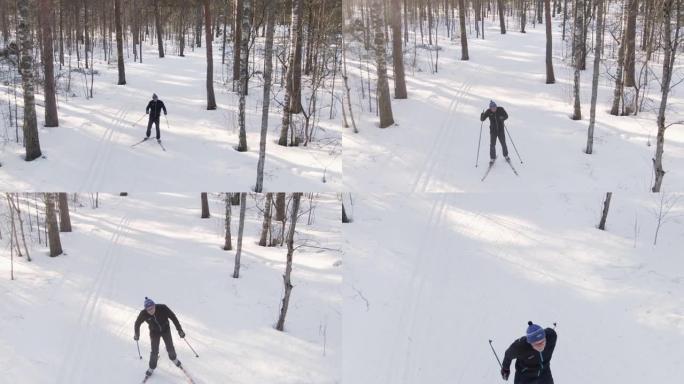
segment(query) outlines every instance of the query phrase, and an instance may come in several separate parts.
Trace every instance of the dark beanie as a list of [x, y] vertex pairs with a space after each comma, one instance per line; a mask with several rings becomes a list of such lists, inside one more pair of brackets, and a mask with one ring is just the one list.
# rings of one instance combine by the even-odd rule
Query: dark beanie
[[526, 335], [527, 340], [530, 344], [538, 342], [546, 338], [545, 330], [540, 326], [529, 321], [527, 330]]
[[155, 305], [154, 301], [145, 296], [144, 306], [145, 310], [146, 309], [150, 307], [155, 306]]

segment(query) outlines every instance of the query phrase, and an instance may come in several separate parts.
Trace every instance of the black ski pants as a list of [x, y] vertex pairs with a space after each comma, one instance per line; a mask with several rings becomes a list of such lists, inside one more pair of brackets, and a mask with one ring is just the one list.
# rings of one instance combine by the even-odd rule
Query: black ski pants
[[150, 334], [151, 344], [151, 350], [149, 364], [149, 369], [154, 369], [156, 368], [159, 355], [160, 338], [163, 338], [166, 349], [171, 360], [175, 360], [177, 356], [175, 350], [173, 343], [172, 335], [170, 330], [169, 330], [161, 334]]
[[159, 141], [160, 138], [159, 117], [155, 117], [157, 118], [151, 118], [149, 119], [146, 133], [146, 137], [150, 137], [152, 125], [154, 123], [156, 127], [156, 137]]
[[502, 124], [497, 130], [497, 126], [490, 126], [490, 159], [496, 159], [496, 145], [497, 137], [501, 145], [504, 157], [508, 157], [508, 151], [506, 143], [505, 132], [504, 127]]
[[546, 370], [541, 376], [535, 376], [523, 375], [516, 371], [514, 382], [514, 384], [554, 384], [552, 375], [550, 371]]

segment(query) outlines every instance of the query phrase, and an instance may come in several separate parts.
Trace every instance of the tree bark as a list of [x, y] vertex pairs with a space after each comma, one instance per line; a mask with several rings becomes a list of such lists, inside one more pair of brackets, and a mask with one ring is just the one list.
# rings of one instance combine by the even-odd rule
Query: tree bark
[[597, 20], [597, 31], [596, 42], [594, 52], [594, 59], [592, 83], [592, 91], [590, 111], [590, 120], [587, 139], [587, 144], [585, 152], [588, 154], [593, 154], [593, 142], [597, 99], [599, 76], [601, 58], [603, 46], [603, 32], [604, 26], [603, 22], [604, 6], [604, 0], [595, 0], [598, 1]]
[[[235, 265], [234, 269], [233, 278], [239, 278], [240, 262], [242, 248], [242, 244], [244, 228], [245, 221], [246, 201], [246, 193], [241, 193], [240, 211], [240, 215], [238, 233], [237, 247], [235, 259]], [[250, 0], [244, 0], [245, 3]]]
[[259, 155], [257, 167], [257, 176], [255, 192], [260, 193], [263, 189], [263, 175], [265, 163], [266, 147], [270, 101], [270, 90], [272, 79], [273, 46], [275, 18], [275, 11], [272, 6], [267, 6], [265, 10], [266, 14], [266, 21], [267, 27], [265, 40], [264, 63], [264, 80], [262, 110], [262, 116], [260, 138]]
[[68, 200], [67, 193], [59, 193], [58, 195], [59, 219], [59, 224], [60, 232], [71, 232], [72, 230], [70, 218], [70, 214], [68, 204]]
[[294, 247], [293, 243], [295, 232], [296, 223], [299, 211], [299, 207], [302, 193], [293, 193], [292, 206], [290, 225], [287, 238], [287, 257], [285, 274], [283, 275], [284, 287], [285, 292], [283, 298], [279, 318], [276, 327], [277, 330], [282, 331], [284, 330], [284, 325], [289, 303], [290, 296], [293, 286], [291, 282], [291, 277]]
[[208, 196], [207, 192], [202, 192], [201, 195], [201, 218], [210, 218], [210, 212], [208, 202]]
[[281, 223], [281, 227], [280, 232], [272, 245], [278, 244], [282, 244], [283, 239], [284, 235], [284, 229], [286, 221], [286, 197], [285, 193], [276, 193], [275, 208], [276, 211], [274, 220]]
[[240, 67], [240, 57], [241, 59], [240, 51], [242, 31], [242, 15], [243, 9], [242, 0], [236, 0], [235, 3], [234, 34], [233, 35], [233, 90], [239, 89]]
[[627, 14], [627, 10], [623, 9], [623, 24], [621, 36], [621, 40], [619, 45], [617, 62], [617, 66], [615, 78], [615, 85], [613, 98], [613, 102], [610, 114], [616, 116], [620, 114], [620, 108], [622, 97], [623, 99], [624, 85], [623, 70], [624, 66], [625, 44], [625, 30]]
[[378, 105], [380, 118], [379, 127], [384, 128], [391, 126], [394, 123], [387, 75], [385, 53], [385, 40], [384, 38], [381, 0], [371, 0], [371, 15], [374, 32], [374, 39], [377, 70], [377, 81]]
[[162, 58], [164, 57], [163, 34], [159, 5], [159, 0], [154, 0], [154, 14], [155, 26], [157, 37], [159, 57]]
[[638, 10], [638, 0], [627, 0], [626, 9], [627, 7], [627, 22], [625, 32], [625, 39], [624, 37], [625, 48], [624, 81], [625, 81], [624, 85], [628, 87], [635, 87], [635, 64], [636, 30], [636, 22]]
[[262, 225], [262, 229], [259, 242], [259, 246], [268, 246], [268, 234], [270, 230], [271, 226], [271, 207], [273, 199], [273, 193], [267, 193], [266, 196], [264, 208], [264, 215]]
[[550, 0], [544, 0], [545, 16], [546, 48], [546, 84], [555, 84], [555, 79], [553, 66], [553, 62], [552, 37], [552, 27], [550, 7]]
[[674, 0], [664, 0], [663, 5], [663, 47], [664, 51], [663, 64], [663, 71], [661, 79], [661, 101], [659, 107], [657, 121], [658, 130], [656, 141], [656, 154], [653, 160], [655, 179], [652, 191], [656, 193], [660, 192], [665, 172], [663, 168], [662, 159], [664, 151], [664, 136], [666, 128], [665, 121], [665, 116], [670, 88], [671, 79], [679, 43], [679, 34], [681, 25], [680, 4], [680, 0], [677, 0], [676, 7], [676, 25], [674, 39], [672, 35], [672, 27], [671, 23], [674, 4]]
[[505, 34], [506, 32], [506, 28], [504, 16], [505, 8], [503, 0], [497, 0], [497, 6], [499, 15], [500, 23], [500, 30], [501, 34]]
[[243, 7], [242, 14], [242, 33], [240, 53], [240, 61], [239, 112], [239, 143], [237, 147], [237, 151], [244, 152], [248, 150], [246, 136], [246, 98], [248, 91], [248, 71], [249, 63], [248, 59], [249, 53], [249, 41], [251, 33], [251, 29], [252, 7], [251, 0], [242, 0]]
[[45, 127], [56, 127], [59, 125], [55, 91], [53, 45], [53, 36], [52, 23], [50, 22], [51, 0], [40, 0], [40, 19], [42, 34], [42, 58], [45, 76], [44, 87], [45, 109]]
[[603, 230], [605, 230], [605, 226], [607, 218], [609, 211], [610, 202], [612, 197], [612, 192], [607, 192], [606, 195], [603, 205], [602, 215], [598, 227], [598, 229]]
[[394, 74], [394, 90], [396, 99], [407, 99], [407, 93], [404, 69], [402, 45], [401, 22], [401, 0], [392, 0], [392, 22], [392, 50]]
[[223, 250], [232, 250], [231, 222], [232, 210], [232, 205], [230, 199], [230, 193], [225, 193], [225, 233]]
[[465, 0], [459, 0], [459, 15], [460, 33], [461, 47], [462, 51], [461, 60], [465, 61], [469, 60], [467, 37], [466, 25], [465, 18], [466, 9], [465, 8]]
[[24, 110], [23, 129], [25, 152], [25, 160], [30, 161], [40, 157], [42, 154], [40, 146], [35, 107], [34, 89], [35, 85], [32, 54], [33, 48], [33, 44], [31, 36], [31, 31], [29, 7], [29, 0], [18, 0], [17, 3], [19, 14], [19, 23], [17, 28], [18, 36], [21, 46], [20, 70], [22, 81], [24, 104]]
[[575, 13], [576, 13], [574, 30], [573, 41], [574, 65], [573, 88], [574, 104], [572, 120], [581, 120], [580, 88], [580, 75], [582, 51], [583, 31], [583, 27], [584, 19], [583, 15], [584, 11], [584, 0], [577, 0], [575, 4]]
[[[301, 92], [297, 90], [301, 75], [301, 28], [302, 2], [304, 0], [292, 0], [292, 18], [290, 30], [290, 39], [289, 54], [286, 78], [286, 86], [283, 107], [283, 114], [279, 139], [278, 144], [284, 146], [288, 146], [288, 133], [290, 129], [291, 121], [291, 115], [301, 112], [301, 98], [297, 96]], [[297, 143], [290, 143], [294, 145]]]
[[44, 195], [46, 210], [46, 215], [49, 249], [49, 257], [55, 257], [63, 253], [59, 232], [58, 224], [54, 206], [54, 197], [52, 193], [45, 193]]
[[116, 34], [117, 54], [118, 76], [118, 85], [125, 85], [126, 83], [123, 50], [122, 22], [121, 19], [121, 0], [115, 0], [115, 26]]
[[213, 80], [213, 51], [211, 27], [212, 14], [211, 13], [211, 5], [210, 0], [204, 0], [204, 9], [206, 49], [206, 59], [207, 65], [206, 80], [207, 102], [207, 110], [214, 110], [217, 108], [214, 91]]

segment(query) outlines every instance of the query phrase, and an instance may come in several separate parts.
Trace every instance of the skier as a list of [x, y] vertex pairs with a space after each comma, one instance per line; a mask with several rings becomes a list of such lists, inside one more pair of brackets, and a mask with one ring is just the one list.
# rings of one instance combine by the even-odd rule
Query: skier
[[526, 335], [514, 341], [506, 351], [502, 364], [501, 373], [503, 379], [508, 380], [510, 373], [510, 363], [516, 358], [514, 384], [554, 384], [550, 366], [550, 361], [553, 354], [557, 339], [557, 335], [554, 329], [550, 328], [545, 329], [538, 325], [529, 321]]
[[167, 111], [163, 101], [159, 100], [157, 94], [153, 92], [152, 99], [148, 104], [146, 108], [146, 114], [149, 114], [149, 118], [147, 127], [146, 136], [145, 140], [149, 139], [151, 133], [151, 129], [153, 122], [156, 127], [156, 138], [159, 143], [160, 141], [160, 130], [159, 125], [160, 113], [163, 108], [164, 115], [167, 115]]
[[483, 121], [489, 117], [490, 123], [490, 165], [493, 164], [496, 158], [496, 150], [495, 148], [497, 137], [500, 142], [505, 160], [510, 162], [505, 137], [504, 121], [509, 117], [503, 107], [498, 107], [496, 103], [490, 99], [489, 108], [481, 113], [480, 120]]
[[134, 331], [134, 340], [139, 340], [139, 334], [141, 323], [148, 322], [151, 344], [151, 348], [149, 364], [149, 368], [145, 374], [147, 377], [151, 376], [157, 365], [159, 350], [160, 338], [163, 338], [169, 357], [177, 367], [181, 368], [181, 363], [177, 358], [172, 339], [169, 318], [173, 322], [179, 334], [180, 338], [184, 338], [185, 334], [176, 316], [169, 307], [163, 304], [155, 304], [153, 300], [145, 297], [144, 306], [145, 310], [141, 310], [135, 322]]

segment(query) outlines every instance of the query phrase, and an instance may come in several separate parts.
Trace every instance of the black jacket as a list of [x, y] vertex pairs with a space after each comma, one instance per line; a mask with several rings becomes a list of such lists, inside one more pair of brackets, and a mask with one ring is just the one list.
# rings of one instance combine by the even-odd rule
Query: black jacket
[[496, 112], [492, 112], [491, 109], [487, 109], [485, 112], [481, 113], [480, 121], [483, 121], [489, 117], [490, 123], [490, 128], [503, 129], [503, 123], [508, 117], [507, 113], [503, 107], [497, 107]]
[[527, 341], [525, 336], [513, 342], [510, 347], [506, 350], [502, 364], [504, 369], [510, 369], [510, 365], [513, 359], [516, 359], [515, 367], [516, 371], [516, 377], [519, 375], [523, 377], [537, 377], [550, 375], [550, 363], [555, 347], [557, 339], [557, 333], [551, 328], [545, 328], [546, 338], [546, 344], [545, 349], [541, 352], [536, 351]]
[[159, 118], [161, 110], [163, 109], [165, 115], [167, 111], [163, 101], [158, 99], [159, 100], [151, 100], [148, 104], [146, 108], [146, 113], [149, 113], [150, 117], [148, 117], [152, 120], [155, 120]]
[[140, 312], [135, 323], [134, 329], [135, 335], [139, 335], [140, 326], [144, 322], [148, 323], [150, 333], [157, 335], [171, 331], [170, 330], [169, 318], [173, 322], [178, 332], [180, 332], [182, 328], [175, 314], [165, 304], [156, 304], [155, 313], [151, 315], [145, 310], [140, 311]]

